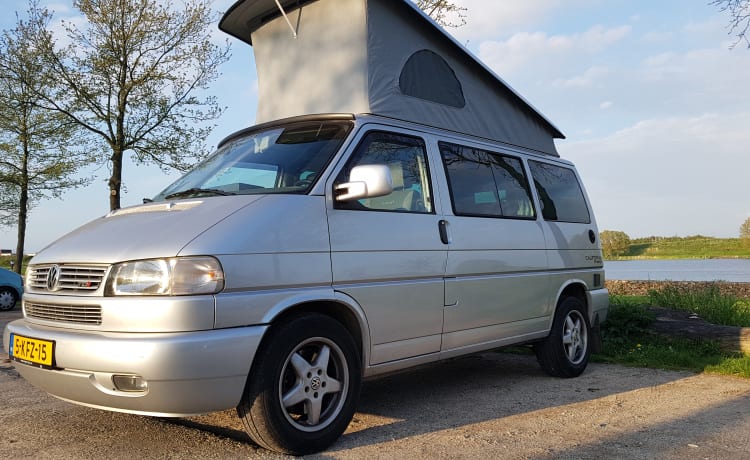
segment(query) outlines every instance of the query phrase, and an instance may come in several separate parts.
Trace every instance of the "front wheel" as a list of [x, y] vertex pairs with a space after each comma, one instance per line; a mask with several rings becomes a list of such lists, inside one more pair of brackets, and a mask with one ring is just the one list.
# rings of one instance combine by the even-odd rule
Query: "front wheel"
[[543, 370], [550, 375], [557, 377], [569, 378], [578, 376], [586, 369], [590, 352], [589, 345], [590, 326], [583, 302], [578, 297], [565, 297], [559, 303], [549, 336], [542, 342], [535, 345], [534, 349], [538, 360]]
[[9, 311], [13, 309], [18, 300], [18, 296], [14, 290], [10, 288], [6, 287], [0, 287], [0, 311]]
[[320, 451], [332, 444], [346, 429], [355, 411], [361, 383], [361, 364], [355, 343], [348, 331], [335, 319], [317, 314], [307, 314], [273, 327], [258, 354], [244, 394], [237, 410], [250, 437], [262, 447], [286, 454], [303, 455]]

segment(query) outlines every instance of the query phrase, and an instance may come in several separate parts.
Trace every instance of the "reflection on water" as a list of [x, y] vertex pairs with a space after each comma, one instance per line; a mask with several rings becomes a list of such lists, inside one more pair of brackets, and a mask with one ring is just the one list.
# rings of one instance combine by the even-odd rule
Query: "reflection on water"
[[643, 260], [621, 261], [605, 261], [606, 278], [613, 280], [689, 281], [716, 281], [739, 282], [750, 282], [750, 259], [691, 259], [689, 260]]

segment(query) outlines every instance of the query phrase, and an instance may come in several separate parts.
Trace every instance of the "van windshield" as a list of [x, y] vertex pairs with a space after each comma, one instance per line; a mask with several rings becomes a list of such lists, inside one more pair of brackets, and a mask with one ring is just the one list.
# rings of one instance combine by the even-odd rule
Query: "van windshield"
[[197, 166], [157, 195], [153, 201], [201, 196], [280, 193], [303, 194], [307, 193], [343, 142], [351, 127], [351, 123], [341, 122], [319, 121], [298, 123], [251, 132], [230, 140]]

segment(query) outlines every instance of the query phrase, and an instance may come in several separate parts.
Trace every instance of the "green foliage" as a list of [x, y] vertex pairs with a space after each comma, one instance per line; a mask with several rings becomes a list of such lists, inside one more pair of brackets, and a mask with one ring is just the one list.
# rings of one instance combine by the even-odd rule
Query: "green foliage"
[[603, 347], [606, 353], [622, 353], [624, 349], [629, 349], [634, 341], [636, 342], [648, 333], [648, 326], [654, 321], [655, 316], [647, 310], [646, 306], [629, 301], [625, 296], [612, 296], [610, 302], [610, 311], [606, 321], [602, 326], [601, 330]]
[[727, 375], [731, 375], [739, 377], [750, 378], [750, 357], [737, 355], [722, 359], [719, 363], [707, 365], [704, 369], [705, 372]]
[[604, 230], [600, 234], [601, 245], [604, 258], [609, 259], [624, 255], [628, 250], [631, 243], [630, 237], [625, 233], [621, 231]]
[[674, 259], [719, 258], [737, 257], [742, 258], [750, 258], [750, 244], [744, 244], [741, 238], [715, 238], [696, 235], [685, 237], [652, 237], [632, 239], [628, 250], [622, 255], [615, 258], [620, 260], [633, 259]]
[[717, 343], [704, 340], [670, 339], [662, 337], [646, 335], [613, 352], [607, 350], [600, 355], [595, 356], [597, 360], [637, 367], [646, 367], [677, 370], [688, 370], [696, 372], [701, 372], [710, 367], [718, 366], [731, 356], [723, 352]]
[[[0, 267], [5, 269], [18, 272], [18, 270], [12, 269], [10, 264], [11, 260], [16, 260], [9, 257], [0, 257]], [[22, 267], [19, 273], [23, 276], [25, 272], [27, 266], [32, 257], [30, 256], [23, 256]]]
[[[654, 334], [648, 328], [655, 316], [649, 312], [646, 304], [649, 298], [641, 296], [610, 296], [610, 315], [602, 327], [603, 350], [591, 358], [596, 361], [621, 364], [630, 366], [717, 373], [724, 375], [732, 375], [750, 378], [750, 357], [723, 351], [717, 342], [702, 339], [696, 340], [677, 338], [669, 338]], [[744, 304], [750, 307], [750, 300]]]
[[740, 227], [739, 231], [739, 235], [741, 239], [745, 240], [745, 242], [750, 241], [750, 217], [744, 221]]
[[716, 284], [701, 285], [697, 286], [689, 283], [677, 283], [666, 285], [658, 289], [649, 291], [649, 298], [652, 305], [662, 307], [692, 312], [709, 322], [714, 324], [745, 327], [750, 327], [750, 302], [742, 301], [731, 295], [721, 293], [719, 288]]

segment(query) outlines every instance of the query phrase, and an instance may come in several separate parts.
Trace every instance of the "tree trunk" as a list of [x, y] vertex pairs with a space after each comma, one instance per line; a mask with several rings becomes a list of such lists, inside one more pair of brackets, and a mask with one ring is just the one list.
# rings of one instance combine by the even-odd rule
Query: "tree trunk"
[[16, 254], [16, 259], [14, 269], [15, 273], [22, 274], [22, 269], [24, 254], [25, 239], [27, 215], [28, 195], [27, 190], [23, 188], [21, 195], [18, 222]]
[[110, 211], [121, 208], [120, 194], [121, 196], [122, 174], [123, 151], [117, 147], [113, 147], [113, 153], [111, 157], [112, 165], [112, 174], [108, 183], [110, 191]]
[[22, 274], [22, 269], [25, 247], [25, 238], [28, 214], [29, 190], [29, 153], [28, 138], [23, 134], [21, 138], [23, 153], [21, 169], [21, 191], [18, 212], [18, 226], [17, 235], [16, 260], [14, 270], [17, 274]]
[[23, 275], [22, 271], [22, 267], [24, 255], [25, 236], [26, 228], [26, 217], [24, 216], [22, 221], [20, 215], [19, 217], [17, 238], [16, 255], [16, 259], [14, 269], [16, 273]]

